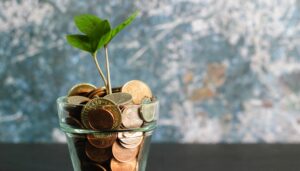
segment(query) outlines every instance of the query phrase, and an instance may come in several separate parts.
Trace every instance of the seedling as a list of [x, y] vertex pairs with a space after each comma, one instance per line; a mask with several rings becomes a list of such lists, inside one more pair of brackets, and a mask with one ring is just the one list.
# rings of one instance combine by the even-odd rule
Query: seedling
[[[74, 22], [78, 29], [82, 34], [75, 34], [67, 35], [66, 37], [69, 44], [74, 47], [87, 52], [90, 53], [93, 59], [101, 78], [103, 81], [106, 88], [108, 94], [112, 94], [112, 88], [110, 78], [109, 56], [108, 55], [108, 45], [115, 36], [135, 19], [138, 13], [137, 11], [130, 16], [123, 22], [116, 27], [112, 29], [110, 22], [106, 19], [102, 19], [94, 15], [89, 14], [85, 14], [81, 15], [75, 17]], [[105, 53], [106, 77], [105, 77], [97, 59], [97, 54], [100, 49], [104, 48]]]

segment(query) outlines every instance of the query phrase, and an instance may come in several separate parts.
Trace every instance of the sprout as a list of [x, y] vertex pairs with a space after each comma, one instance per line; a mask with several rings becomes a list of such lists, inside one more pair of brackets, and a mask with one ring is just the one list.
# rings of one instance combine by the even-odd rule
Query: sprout
[[[66, 36], [68, 43], [72, 46], [79, 49], [90, 53], [96, 65], [98, 71], [103, 81], [106, 88], [108, 94], [111, 94], [112, 92], [110, 77], [109, 59], [108, 54], [108, 45], [113, 38], [122, 30], [131, 23], [135, 19], [139, 12], [135, 12], [123, 22], [116, 27], [112, 29], [109, 21], [90, 14], [86, 14], [80, 15], [75, 17], [74, 22], [78, 29], [83, 34], [72, 34]], [[106, 77], [105, 77], [97, 59], [97, 52], [103, 47], [105, 51], [106, 73]]]

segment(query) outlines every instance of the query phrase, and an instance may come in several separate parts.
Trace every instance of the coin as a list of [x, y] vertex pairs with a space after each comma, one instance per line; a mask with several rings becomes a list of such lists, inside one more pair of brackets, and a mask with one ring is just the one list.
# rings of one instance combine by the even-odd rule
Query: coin
[[67, 102], [72, 105], [78, 105], [87, 103], [90, 99], [86, 97], [82, 96], [71, 96], [67, 98]]
[[104, 87], [100, 87], [100, 88], [95, 89], [88, 94], [87, 96], [92, 99], [93, 98], [102, 97], [106, 95], [106, 91]]
[[122, 87], [116, 87], [112, 88], [112, 93], [116, 93], [121, 92]]
[[152, 102], [152, 98], [146, 97], [142, 99], [141, 104], [148, 104]]
[[94, 109], [91, 109], [88, 113], [88, 119], [89, 125], [92, 129], [97, 130], [111, 129], [114, 123], [114, 119], [113, 114], [109, 111], [104, 109], [98, 108]]
[[119, 139], [124, 138], [133, 137], [142, 136], [143, 134], [143, 132], [120, 132], [119, 131], [118, 136]]
[[[143, 136], [137, 136], [139, 137], [135, 137], [121, 138], [119, 139], [122, 146], [123, 146], [126, 148], [131, 147], [129, 148], [134, 148], [138, 146], [142, 142], [143, 138]], [[125, 143], [125, 146], [124, 145]], [[128, 145], [130, 146], [127, 146]]]
[[67, 97], [66, 102], [67, 100], [67, 104], [64, 107], [65, 110], [68, 111], [70, 116], [75, 118], [79, 120], [81, 120], [81, 118], [80, 114], [83, 107], [83, 104], [87, 103], [90, 99], [82, 96], [69, 96], [71, 97]]
[[146, 97], [152, 97], [152, 93], [150, 88], [144, 82], [137, 80], [133, 80], [128, 82], [122, 86], [121, 92], [128, 93], [132, 95], [134, 105], [135, 104], [141, 104], [142, 99]]
[[70, 105], [67, 110], [70, 112], [68, 113], [70, 117], [76, 118], [78, 121], [81, 121], [81, 111], [83, 107], [84, 106], [74, 106], [70, 107]]
[[136, 162], [136, 164], [135, 171], [139, 171], [139, 162]]
[[143, 122], [144, 121], [140, 119], [139, 112], [139, 106], [135, 105], [127, 105], [129, 106], [125, 106], [125, 108], [122, 113], [122, 123], [124, 127], [129, 128], [137, 128], [141, 126], [142, 126]]
[[[132, 144], [128, 144], [121, 142], [120, 141], [121, 146], [127, 149], [131, 149], [136, 148], [140, 145], [142, 141], [138, 142], [140, 143]], [[141, 140], [142, 140], [142, 139], [141, 138]]]
[[126, 93], [111, 93], [113, 94], [109, 94], [104, 97], [104, 98], [112, 101], [119, 105], [122, 105], [130, 103], [132, 100], [132, 96], [130, 94]]
[[73, 127], [78, 128], [84, 128], [80, 121], [79, 121], [73, 117], [68, 117], [66, 118], [65, 119], [65, 123]]
[[91, 134], [87, 135], [87, 138], [90, 144], [97, 148], [107, 148], [113, 145], [114, 142], [117, 138], [117, 133], [98, 133], [100, 134], [96, 133], [98, 134]]
[[111, 149], [112, 148], [97, 148], [90, 144], [91, 143], [86, 143], [85, 152], [88, 158], [95, 162], [100, 163], [107, 161], [112, 156]]
[[[89, 116], [88, 116], [90, 111], [94, 111], [98, 109], [103, 109], [111, 113], [113, 117], [113, 124], [111, 128], [114, 129], [118, 128], [120, 126], [121, 122], [121, 113], [119, 109], [114, 102], [111, 101], [106, 99], [100, 98], [96, 98], [91, 100], [83, 107], [81, 114], [81, 120], [83, 125], [87, 128], [91, 128], [90, 125], [89, 120]], [[108, 114], [107, 116], [109, 116]]]
[[83, 163], [82, 166], [82, 170], [85, 171], [107, 171], [104, 167], [99, 164], [93, 163]]
[[129, 149], [122, 147], [116, 140], [112, 147], [112, 153], [115, 158], [116, 159], [121, 162], [127, 162], [131, 161], [135, 159], [138, 153], [139, 149], [137, 148], [127, 148]]
[[119, 92], [120, 93], [114, 93], [106, 95], [104, 98], [112, 101], [119, 105], [122, 105], [130, 103], [132, 101], [132, 97], [131, 95], [127, 93], [123, 93]]
[[[105, 87], [100, 87], [96, 89], [95, 89], [88, 94], [87, 97], [91, 98], [92, 100], [92, 98], [103, 97], [107, 94], [106, 89]], [[121, 91], [121, 87], [114, 87], [116, 88], [112, 88], [112, 92], [115, 93], [117, 93]]]
[[113, 158], [111, 160], [110, 166], [112, 171], [134, 171], [135, 169], [136, 163], [137, 165], [137, 160], [133, 160], [129, 162], [124, 163], [120, 162]]
[[140, 110], [140, 116], [145, 122], [149, 122], [153, 121], [155, 117], [156, 108], [155, 104], [157, 103], [150, 103], [148, 104], [142, 104]]
[[122, 132], [118, 133], [118, 138], [120, 142], [121, 145], [126, 148], [135, 148], [139, 146], [143, 140], [143, 132]]
[[80, 83], [75, 85], [69, 90], [68, 95], [69, 96], [81, 95], [85, 96], [86, 95], [93, 90], [96, 89], [96, 86], [93, 85], [88, 83]]
[[80, 158], [82, 160], [86, 160], [87, 158], [86, 154], [85, 154], [86, 138], [83, 134], [73, 134], [71, 138], [72, 142], [73, 141], [75, 149], [76, 149], [76, 153], [79, 159]]

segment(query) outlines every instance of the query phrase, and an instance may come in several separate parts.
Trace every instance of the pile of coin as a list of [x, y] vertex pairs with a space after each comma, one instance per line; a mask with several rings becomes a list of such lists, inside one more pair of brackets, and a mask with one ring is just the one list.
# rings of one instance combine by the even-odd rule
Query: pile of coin
[[133, 130], [148, 125], [156, 121], [157, 117], [157, 103], [155, 103], [155, 99], [152, 95], [151, 89], [144, 82], [137, 80], [132, 80], [120, 87], [112, 88], [112, 94], [107, 94], [106, 89], [102, 87], [98, 88], [92, 84], [84, 83], [78, 84], [74, 86], [69, 90], [65, 108], [67, 114], [65, 118], [65, 123], [75, 129], [85, 129], [94, 131], [97, 133], [81, 134], [77, 134], [72, 137], [77, 156], [80, 161], [81, 171], [104, 171], [108, 170], [117, 171], [134, 171], [138, 170], [139, 161], [139, 157], [142, 153], [143, 145], [148, 135], [143, 132]]

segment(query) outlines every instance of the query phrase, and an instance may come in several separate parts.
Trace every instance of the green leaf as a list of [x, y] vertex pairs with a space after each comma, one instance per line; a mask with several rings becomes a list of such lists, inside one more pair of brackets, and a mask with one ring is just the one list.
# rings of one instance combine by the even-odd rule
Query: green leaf
[[72, 46], [77, 48], [88, 52], [93, 53], [90, 42], [90, 40], [87, 36], [83, 35], [67, 35], [66, 38], [68, 43]]
[[[105, 35], [105, 41], [103, 41], [104, 43], [103, 45], [99, 44], [98, 43], [98, 48], [100, 48], [104, 45], [108, 44], [117, 34], [127, 26], [131, 24], [134, 19], [135, 19], [138, 14], [138, 11], [136, 11], [123, 22], [120, 24], [115, 28], [110, 31], [111, 32], [106, 34], [108, 35]], [[106, 37], [108, 36], [109, 38]]]
[[98, 43], [98, 49], [102, 48], [103, 46], [108, 44], [111, 39], [111, 33], [112, 33], [110, 30], [109, 32], [105, 34], [105, 35], [101, 37], [100, 41]]
[[95, 32], [100, 25], [101, 25], [102, 21], [103, 20], [94, 15], [88, 14], [84, 14], [82, 15], [76, 16], [74, 19], [74, 21], [78, 29], [83, 33], [87, 34], [89, 36], [93, 36]]
[[94, 52], [97, 51], [98, 47], [99, 47], [99, 43], [103, 38], [106, 39], [105, 37], [107, 37], [107, 32], [108, 34], [111, 30], [111, 27], [109, 21], [107, 20], [103, 20], [105, 21], [102, 21], [100, 25], [97, 25], [99, 26], [95, 28], [95, 31], [93, 37], [91, 37], [92, 43], [92, 48]]
[[86, 14], [80, 15], [75, 17], [74, 21], [77, 27], [82, 33], [87, 34], [85, 35], [71, 35], [67, 36], [67, 39], [69, 43], [73, 46], [82, 50], [87, 51], [91, 53], [94, 53], [99, 49], [106, 45], [122, 30], [127, 26], [135, 19], [139, 12], [135, 12], [123, 22], [116, 27], [117, 28], [112, 29], [108, 20], [104, 20], [94, 15]]

